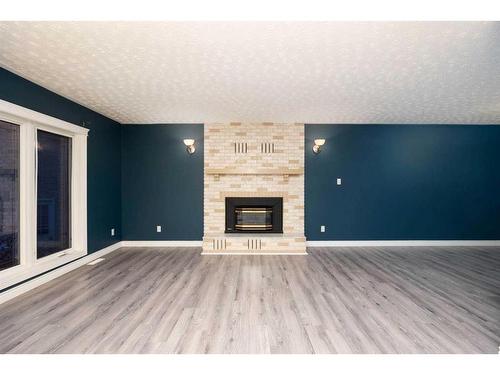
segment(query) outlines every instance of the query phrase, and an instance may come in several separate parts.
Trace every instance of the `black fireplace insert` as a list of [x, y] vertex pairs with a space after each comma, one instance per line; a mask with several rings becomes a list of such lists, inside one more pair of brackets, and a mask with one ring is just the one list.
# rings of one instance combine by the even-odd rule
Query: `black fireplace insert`
[[282, 216], [283, 199], [280, 197], [226, 197], [225, 203], [226, 223], [226, 233], [283, 233]]

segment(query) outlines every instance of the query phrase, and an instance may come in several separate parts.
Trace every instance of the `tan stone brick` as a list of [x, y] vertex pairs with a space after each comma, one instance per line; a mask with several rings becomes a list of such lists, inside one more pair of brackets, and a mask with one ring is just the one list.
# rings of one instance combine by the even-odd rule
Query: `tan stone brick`
[[[253, 174], [235, 175], [220, 175], [218, 180], [215, 175], [205, 176], [204, 183], [204, 228], [205, 236], [210, 233], [223, 238], [225, 220], [225, 196], [283, 196], [284, 202], [284, 237], [289, 233], [295, 233], [290, 239], [284, 240], [278, 245], [278, 239], [266, 239], [264, 243], [267, 251], [305, 251], [305, 239], [301, 242], [303, 237], [304, 219], [303, 211], [304, 181], [303, 175], [291, 175], [285, 180], [282, 175], [260, 175], [260, 173], [270, 169], [303, 168], [304, 164], [304, 128], [303, 124], [280, 124], [268, 122], [247, 124], [231, 123], [230, 126], [218, 123], [205, 125], [205, 168], [228, 170], [237, 166], [238, 170]], [[270, 142], [274, 142], [275, 148], [275, 153], [261, 154], [261, 142]], [[234, 142], [246, 142], [248, 150], [247, 154], [234, 154]], [[225, 241], [232, 249], [249, 250], [243, 240]], [[204, 242], [204, 251], [210, 251], [206, 247]], [[210, 152], [216, 149], [220, 152]]]

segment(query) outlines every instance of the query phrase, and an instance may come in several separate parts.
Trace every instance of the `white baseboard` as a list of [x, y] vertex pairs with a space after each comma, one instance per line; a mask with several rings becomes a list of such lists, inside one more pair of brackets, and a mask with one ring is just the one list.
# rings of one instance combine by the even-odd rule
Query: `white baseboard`
[[285, 252], [281, 253], [275, 252], [276, 253], [268, 252], [222, 252], [218, 253], [212, 252], [202, 252], [201, 255], [213, 256], [228, 255], [268, 255], [268, 256], [272, 255], [276, 256], [285, 255], [297, 255], [301, 256], [304, 255], [308, 255], [308, 253], [306, 252], [300, 252], [302, 253], [294, 252], [287, 253]]
[[80, 267], [90, 262], [122, 247], [121, 241], [114, 244], [90, 254], [58, 268], [43, 275], [35, 278], [29, 281], [27, 281], [0, 294], [0, 304], [1, 304], [20, 295], [41, 285]]
[[[122, 247], [202, 247], [202, 241], [121, 241], [58, 268], [34, 279], [23, 283], [0, 294], [0, 304], [5, 302], [54, 279], [112, 252]], [[472, 240], [468, 241], [452, 240], [424, 241], [418, 240], [396, 240], [392, 241], [306, 241], [307, 247], [352, 247], [371, 246], [375, 247], [392, 246], [410, 247], [421, 246], [495, 246], [500, 247], [500, 240]], [[213, 254], [205, 253], [205, 255], [226, 255], [224, 254]], [[301, 254], [293, 253], [289, 255], [305, 255], [306, 253]], [[233, 253], [240, 255], [243, 253]], [[275, 254], [265, 254], [268, 255], [277, 255]]]
[[202, 247], [202, 241], [122, 241], [121, 244], [122, 247]]
[[439, 246], [496, 246], [500, 247], [500, 240], [385, 240], [381, 241], [306, 241], [306, 247], [384, 247], [389, 246], [412, 247]]

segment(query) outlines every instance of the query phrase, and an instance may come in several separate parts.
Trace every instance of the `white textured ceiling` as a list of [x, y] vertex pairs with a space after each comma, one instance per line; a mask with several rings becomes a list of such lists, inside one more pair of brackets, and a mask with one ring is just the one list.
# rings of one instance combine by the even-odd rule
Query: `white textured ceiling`
[[49, 89], [123, 123], [178, 123], [224, 121], [264, 121], [320, 123], [500, 123], [500, 22], [329, 23], [223, 22], [0, 22], [0, 65]]

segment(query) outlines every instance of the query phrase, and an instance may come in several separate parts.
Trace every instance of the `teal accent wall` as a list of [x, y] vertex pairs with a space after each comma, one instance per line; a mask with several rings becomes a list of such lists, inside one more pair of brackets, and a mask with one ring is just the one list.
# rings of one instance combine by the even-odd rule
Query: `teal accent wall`
[[[0, 99], [85, 127], [89, 129], [87, 150], [88, 154], [88, 179], [87, 183], [88, 195], [88, 246], [89, 254], [121, 240], [121, 141], [121, 125], [114, 121], [74, 102], [52, 92], [4, 69], [0, 68]], [[115, 236], [111, 237], [111, 228], [115, 228], [116, 232]]]
[[[500, 240], [500, 125], [362, 125], [322, 124], [317, 125], [306, 125], [305, 138], [305, 220], [306, 236], [309, 240]], [[314, 138], [326, 138], [326, 144], [318, 155], [311, 152]], [[337, 177], [342, 178], [342, 186], [335, 185]], [[320, 225], [326, 225], [326, 233], [320, 233]]]
[[[500, 126], [476, 125], [379, 125], [307, 124], [305, 135], [305, 213], [306, 235], [309, 240], [476, 240], [500, 239], [500, 172]], [[203, 124], [122, 125], [93, 111], [0, 68], [0, 99], [5, 100], [90, 129], [88, 141], [88, 245], [91, 253], [122, 240], [201, 240], [203, 233]], [[182, 142], [184, 138], [196, 138], [197, 153], [188, 155]], [[319, 155], [314, 155], [311, 149], [314, 138], [326, 138], [326, 144]], [[343, 186], [336, 186], [336, 177], [342, 177]], [[164, 227], [161, 233], [156, 233], [156, 224]], [[319, 232], [320, 225], [326, 225], [326, 233]], [[114, 227], [117, 235], [112, 238], [109, 230]]]
[[[156, 124], [152, 125], [122, 125], [122, 214], [123, 240], [201, 240], [203, 235], [203, 169], [204, 157], [202, 124]], [[195, 138], [196, 152], [191, 155], [187, 153], [183, 138]], [[156, 233], [156, 225], [162, 225], [162, 233]]]

